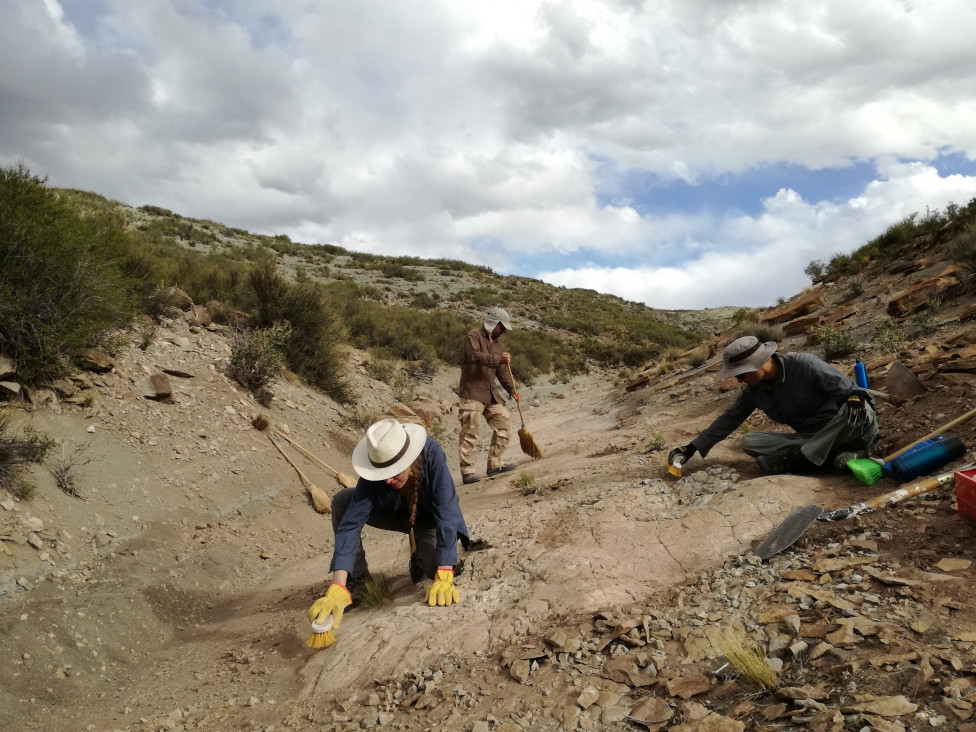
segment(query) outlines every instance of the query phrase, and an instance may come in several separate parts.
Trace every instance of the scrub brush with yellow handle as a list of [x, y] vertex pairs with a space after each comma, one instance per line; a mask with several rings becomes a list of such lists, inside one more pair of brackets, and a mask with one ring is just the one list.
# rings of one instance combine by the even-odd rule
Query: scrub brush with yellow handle
[[314, 622], [311, 623], [312, 633], [306, 643], [308, 647], [319, 649], [327, 648], [334, 644], [336, 640], [333, 630], [333, 621], [331, 613], [327, 618], [325, 623], [321, 624]]
[[684, 463], [690, 459], [697, 451], [693, 444], [689, 444], [672, 449], [668, 456], [667, 468], [671, 475], [680, 478], [682, 475], [682, 468]]
[[312, 633], [306, 643], [309, 647], [319, 649], [328, 647], [337, 642], [333, 632], [338, 629], [341, 622], [344, 609], [352, 603], [351, 592], [343, 585], [333, 581], [325, 595], [314, 602], [308, 614], [311, 625]]

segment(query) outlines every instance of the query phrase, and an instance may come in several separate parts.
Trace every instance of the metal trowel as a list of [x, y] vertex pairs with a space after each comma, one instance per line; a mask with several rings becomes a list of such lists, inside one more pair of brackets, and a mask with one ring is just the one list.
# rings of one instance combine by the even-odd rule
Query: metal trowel
[[823, 514], [823, 510], [820, 506], [808, 505], [796, 509], [788, 515], [786, 519], [765, 539], [753, 553], [764, 561], [777, 554], [790, 546]]

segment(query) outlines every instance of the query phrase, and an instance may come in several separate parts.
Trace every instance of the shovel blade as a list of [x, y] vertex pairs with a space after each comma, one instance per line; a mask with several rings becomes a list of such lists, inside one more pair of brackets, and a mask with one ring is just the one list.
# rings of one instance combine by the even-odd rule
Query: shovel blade
[[764, 561], [779, 553], [793, 544], [817, 519], [824, 511], [821, 507], [814, 505], [808, 505], [796, 509], [788, 515], [786, 519], [772, 532], [753, 553]]

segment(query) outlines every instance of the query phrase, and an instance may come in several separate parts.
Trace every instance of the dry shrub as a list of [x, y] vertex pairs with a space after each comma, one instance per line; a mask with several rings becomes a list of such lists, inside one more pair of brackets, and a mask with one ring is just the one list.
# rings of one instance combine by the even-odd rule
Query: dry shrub
[[766, 657], [756, 645], [741, 637], [731, 635], [726, 633], [722, 635], [719, 643], [720, 649], [745, 680], [752, 685], [763, 691], [775, 688], [778, 682], [776, 671], [772, 667]]

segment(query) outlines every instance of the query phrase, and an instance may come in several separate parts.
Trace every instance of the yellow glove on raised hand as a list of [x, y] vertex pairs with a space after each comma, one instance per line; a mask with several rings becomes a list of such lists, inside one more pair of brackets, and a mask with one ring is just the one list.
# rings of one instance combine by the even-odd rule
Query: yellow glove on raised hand
[[459, 593], [453, 583], [454, 575], [453, 570], [447, 569], [438, 569], [433, 582], [427, 589], [425, 600], [430, 606], [438, 605], [443, 606], [459, 603], [460, 599]]
[[332, 583], [324, 596], [315, 601], [309, 611], [308, 616], [311, 623], [321, 625], [325, 624], [329, 615], [332, 614], [332, 631], [339, 629], [344, 609], [352, 603], [351, 595], [347, 588], [337, 583]]

